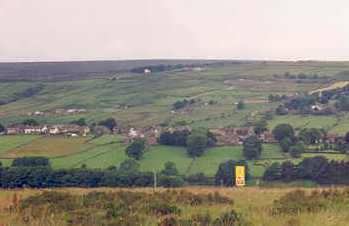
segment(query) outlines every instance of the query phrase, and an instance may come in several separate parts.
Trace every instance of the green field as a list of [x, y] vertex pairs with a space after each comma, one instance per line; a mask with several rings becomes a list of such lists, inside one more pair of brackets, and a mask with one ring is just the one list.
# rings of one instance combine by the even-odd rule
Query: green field
[[[4, 136], [0, 138], [1, 153], [0, 160], [5, 166], [9, 166], [14, 158], [24, 156], [45, 156], [49, 158], [53, 168], [57, 169], [68, 168], [76, 168], [85, 165], [89, 168], [105, 169], [111, 166], [118, 166], [120, 163], [128, 158], [125, 153], [126, 145], [122, 143], [122, 138], [117, 135], [107, 135], [94, 139], [90, 139], [93, 137], [79, 138], [51, 137], [27, 136]], [[157, 145], [148, 147], [143, 157], [139, 162], [142, 171], [155, 171], [160, 172], [167, 161], [171, 161], [175, 163], [180, 173], [184, 175], [190, 175], [201, 172], [208, 176], [214, 176], [220, 163], [229, 160], [243, 160], [242, 151], [242, 146], [228, 146], [211, 148], [207, 149], [203, 156], [193, 159], [187, 155], [185, 148]], [[349, 160], [347, 155], [336, 153], [331, 154], [325, 153], [324, 154], [304, 153], [300, 159], [292, 159], [286, 154], [282, 152], [277, 144], [264, 144], [262, 154], [260, 160], [248, 161], [250, 171], [252, 178], [258, 178], [262, 176], [266, 168], [274, 162], [280, 162], [288, 160], [292, 161], [296, 163], [307, 157], [322, 156], [332, 160]]]
[[216, 172], [219, 164], [225, 161], [233, 159], [234, 160], [239, 160], [243, 159], [242, 154], [242, 148], [239, 146], [234, 146], [232, 147], [221, 147], [209, 149], [204, 155], [194, 160], [193, 164], [190, 169], [189, 174], [193, 174], [201, 172], [203, 172], [208, 175], [213, 176]]

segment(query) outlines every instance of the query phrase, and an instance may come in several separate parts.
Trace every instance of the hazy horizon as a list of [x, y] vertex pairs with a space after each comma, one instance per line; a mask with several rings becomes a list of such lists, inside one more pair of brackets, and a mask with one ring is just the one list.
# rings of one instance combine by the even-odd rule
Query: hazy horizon
[[206, 59], [229, 60], [256, 60], [293, 61], [297, 60], [336, 61], [349, 61], [349, 13], [349, 1], [341, 0], [324, 1], [310, 0], [267, 0], [263, 1], [253, 0], [222, 0], [218, 2], [211, 0], [127, 0], [92, 0], [88, 1], [76, 0], [72, 1], [64, 0], [58, 1], [36, 0], [0, 0], [0, 23], [1, 31], [0, 44], [0, 62], [69, 61], [168, 59]]

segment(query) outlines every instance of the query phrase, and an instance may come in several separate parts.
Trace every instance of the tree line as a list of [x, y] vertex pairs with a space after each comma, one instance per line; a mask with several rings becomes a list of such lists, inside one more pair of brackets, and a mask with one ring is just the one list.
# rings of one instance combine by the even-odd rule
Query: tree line
[[13, 160], [11, 167], [3, 167], [0, 161], [0, 188], [21, 188], [25, 187], [34, 188], [65, 187], [149, 187], [154, 186], [155, 181], [158, 186], [167, 187], [179, 187], [185, 184], [204, 185], [214, 185], [214, 180], [202, 174], [197, 174], [186, 177], [181, 175], [173, 162], [166, 162], [163, 169], [159, 172], [141, 172], [139, 163], [133, 159], [128, 159], [121, 163], [118, 167], [114, 166], [104, 169], [88, 169], [84, 164], [80, 168], [68, 169], [52, 169], [49, 159], [43, 157], [23, 157]]
[[282, 163], [277, 162], [268, 167], [264, 174], [263, 179], [267, 181], [280, 181], [289, 182], [297, 180], [310, 180], [322, 185], [337, 184], [345, 185], [349, 185], [349, 162], [329, 160], [321, 156], [311, 158], [307, 158], [303, 160], [298, 164], [293, 163], [290, 161], [286, 161]]

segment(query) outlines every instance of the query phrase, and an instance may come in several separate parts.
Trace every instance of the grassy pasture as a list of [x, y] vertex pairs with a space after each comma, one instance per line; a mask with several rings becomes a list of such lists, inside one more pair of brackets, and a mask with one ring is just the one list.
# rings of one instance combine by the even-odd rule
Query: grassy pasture
[[289, 115], [285, 116], [275, 116], [272, 120], [268, 122], [268, 125], [269, 129], [273, 129], [276, 125], [283, 123], [287, 123], [291, 125], [296, 129], [311, 128], [318, 128], [331, 129], [337, 125], [337, 118], [333, 116], [310, 116], [292, 115]]
[[12, 149], [21, 147], [22, 146], [32, 142], [34, 140], [40, 137], [37, 136], [25, 135], [22, 136], [0, 136], [0, 157], [2, 157], [7, 154], [6, 153]]
[[[122, 137], [113, 135], [106, 135], [93, 140], [91, 137], [70, 138], [62, 137], [17, 136], [6, 136], [0, 137], [1, 154], [0, 161], [6, 166], [10, 165], [13, 158], [24, 156], [45, 156], [49, 158], [54, 169], [80, 167], [84, 164], [89, 168], [97, 168], [104, 169], [113, 166], [118, 166], [120, 163], [128, 158], [125, 153], [126, 146], [122, 142]], [[229, 160], [243, 160], [242, 150], [242, 146], [228, 146], [211, 148], [206, 151], [203, 156], [193, 159], [186, 154], [186, 148], [157, 145], [149, 147], [143, 158], [139, 161], [141, 170], [148, 171], [161, 171], [167, 161], [173, 161], [181, 174], [189, 175], [201, 172], [209, 176], [214, 176], [220, 163]], [[292, 159], [286, 154], [282, 152], [277, 144], [265, 144], [263, 150], [260, 160], [248, 161], [251, 175], [254, 178], [261, 177], [268, 166], [274, 162], [281, 162], [287, 160], [292, 161], [296, 163], [307, 157], [324, 156], [331, 160], [348, 160], [347, 156], [343, 154], [322, 154], [304, 153], [300, 159]]]
[[164, 168], [164, 164], [168, 161], [173, 161], [176, 165], [180, 173], [181, 173], [185, 174], [188, 168], [192, 161], [192, 159], [188, 157], [184, 148], [176, 147], [163, 146], [159, 145], [160, 146], [155, 146], [150, 148], [145, 154], [143, 159], [140, 162], [142, 171], [143, 170], [148, 171], [152, 171], [154, 170], [159, 171], [163, 169]]
[[75, 154], [73, 153], [78, 152], [81, 150], [89, 147], [89, 144], [87, 142], [89, 138], [87, 137], [71, 137], [71, 138], [56, 136], [50, 137], [41, 137], [31, 141], [31, 142], [16, 148], [12, 149], [5, 154], [4, 157], [14, 158], [18, 157], [29, 156], [37, 156], [54, 157]]
[[194, 160], [192, 165], [189, 170], [188, 174], [193, 174], [201, 172], [204, 172], [206, 175], [213, 176], [216, 172], [219, 164], [225, 161], [230, 160], [232, 159], [237, 160], [243, 159], [242, 154], [242, 148], [239, 146], [235, 146], [231, 147], [222, 147], [212, 148], [206, 151], [204, 155]]

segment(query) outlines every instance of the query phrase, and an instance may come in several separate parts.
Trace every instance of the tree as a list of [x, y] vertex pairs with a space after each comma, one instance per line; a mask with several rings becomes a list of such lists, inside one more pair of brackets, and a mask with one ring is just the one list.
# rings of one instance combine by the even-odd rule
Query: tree
[[291, 157], [294, 158], [300, 158], [302, 153], [304, 152], [304, 148], [305, 149], [303, 144], [301, 143], [299, 143], [295, 145], [291, 147], [290, 146], [289, 152]]
[[290, 99], [286, 104], [285, 102], [285, 107], [289, 109], [299, 110], [303, 111], [310, 108], [310, 107], [316, 103], [316, 97], [311, 95], [304, 95], [306, 96], [301, 96]]
[[112, 130], [117, 127], [117, 123], [115, 119], [113, 118], [106, 118], [108, 119], [99, 122], [98, 125], [104, 126], [110, 130]]
[[349, 143], [349, 132], [347, 132], [345, 136], [345, 139], [346, 143]]
[[180, 100], [176, 101], [173, 105], [173, 109], [176, 110], [183, 108], [190, 104], [196, 102], [194, 101], [195, 102], [191, 101], [193, 100], [189, 101], [186, 99], [182, 100], [182, 101]]
[[215, 175], [215, 184], [217, 185], [234, 186], [235, 184], [235, 167], [238, 166], [243, 166], [245, 167], [246, 177], [248, 177], [249, 176], [248, 171], [248, 166], [246, 161], [240, 161], [230, 160], [220, 164], [217, 171]]
[[297, 169], [295, 165], [291, 162], [290, 161], [286, 161], [281, 164], [281, 177], [283, 181], [289, 182], [297, 178]]
[[87, 123], [85, 118], [80, 118], [80, 119], [72, 121], [71, 124], [73, 124], [81, 126], [87, 126]]
[[159, 139], [159, 143], [163, 145], [180, 146], [186, 146], [187, 138], [188, 137], [190, 133], [189, 131], [185, 129], [186, 130], [180, 130], [172, 132], [168, 131], [162, 132], [160, 135]]
[[286, 137], [291, 138], [289, 139], [294, 139], [294, 130], [292, 126], [288, 124], [279, 124], [274, 128], [272, 132], [275, 139], [279, 141], [280, 141]]
[[282, 151], [287, 152], [289, 152], [290, 148], [293, 144], [292, 140], [288, 137], [286, 137], [282, 139], [279, 143], [282, 150]]
[[40, 124], [34, 119], [27, 119], [22, 122], [23, 125], [33, 126], [37, 126]]
[[276, 162], [275, 162], [269, 167], [268, 167], [264, 173], [263, 178], [263, 180], [271, 181], [276, 180], [280, 180], [281, 178], [281, 167], [280, 163]]
[[266, 131], [267, 131], [267, 124], [266, 120], [261, 120], [259, 121], [255, 124], [254, 131], [257, 135], [259, 135]]
[[337, 102], [336, 103], [336, 108], [338, 108], [340, 110], [345, 111], [349, 111], [349, 97], [347, 96], [341, 96]]
[[187, 153], [192, 157], [198, 157], [202, 155], [207, 147], [208, 143], [208, 137], [207, 130], [200, 130], [196, 129], [198, 130], [193, 130], [193, 132], [188, 136], [187, 141]]
[[12, 163], [12, 167], [37, 167], [42, 166], [46, 167], [50, 166], [50, 162], [48, 158], [44, 157], [22, 157], [14, 159]]
[[191, 175], [187, 176], [186, 179], [187, 182], [192, 185], [214, 185], [213, 180], [212, 181], [211, 177], [206, 176], [205, 174], [201, 172], [202, 173], [198, 173]]
[[285, 106], [281, 105], [280, 105], [275, 109], [275, 113], [278, 115], [287, 115], [288, 114], [288, 110]]
[[169, 161], [164, 164], [165, 168], [161, 171], [161, 174], [168, 176], [174, 176], [178, 175], [178, 171], [176, 167], [176, 164], [173, 162]]
[[139, 171], [140, 166], [138, 162], [136, 160], [132, 159], [128, 159], [124, 161], [120, 164], [119, 171], [120, 173], [127, 174], [138, 173]]
[[242, 110], [245, 109], [245, 104], [243, 100], [240, 100], [237, 104], [237, 108], [238, 110]]
[[135, 139], [126, 149], [126, 154], [131, 158], [135, 158], [133, 159], [139, 160], [141, 159], [144, 153], [145, 147], [145, 140], [143, 139]]
[[321, 178], [321, 175], [328, 173], [329, 173], [328, 166], [328, 161], [325, 157], [321, 156], [315, 156], [317, 157], [310, 158], [306, 158], [299, 164], [298, 169], [298, 176], [303, 179], [317, 180]]
[[252, 159], [257, 159], [260, 157], [262, 150], [262, 142], [255, 136], [249, 136], [243, 143], [243, 154], [245, 158], [249, 160]]
[[319, 142], [322, 138], [324, 134], [324, 132], [319, 129], [315, 128], [305, 128], [299, 133], [299, 137], [304, 143], [309, 145], [311, 144], [315, 144]]
[[184, 181], [183, 177], [179, 176], [170, 176], [162, 175], [161, 177], [160, 175], [159, 182], [160, 186], [167, 187], [179, 187], [183, 186], [185, 181]]
[[5, 132], [6, 128], [0, 123], [0, 133], [1, 133]]

